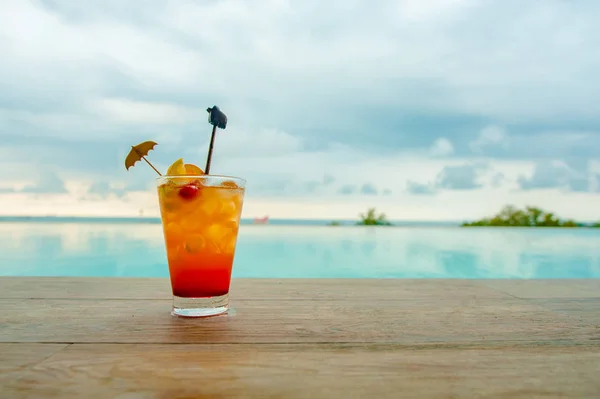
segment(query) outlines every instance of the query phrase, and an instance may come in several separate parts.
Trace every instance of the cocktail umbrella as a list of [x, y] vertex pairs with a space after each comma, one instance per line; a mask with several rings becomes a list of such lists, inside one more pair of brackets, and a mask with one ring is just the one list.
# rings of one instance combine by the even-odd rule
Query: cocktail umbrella
[[151, 149], [152, 150], [157, 143], [152, 141], [147, 141], [134, 146], [133, 145], [131, 150], [127, 156], [125, 161], [125, 165], [127, 170], [131, 167], [138, 161], [142, 159], [160, 176], [163, 175], [150, 163], [146, 157]]

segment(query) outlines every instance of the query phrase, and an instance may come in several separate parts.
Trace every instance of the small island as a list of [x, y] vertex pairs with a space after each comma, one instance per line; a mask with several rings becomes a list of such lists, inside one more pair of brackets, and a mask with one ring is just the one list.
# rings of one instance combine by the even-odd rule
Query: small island
[[369, 208], [365, 214], [360, 214], [360, 221], [356, 223], [357, 225], [370, 226], [393, 226], [387, 219], [386, 214], [382, 213], [377, 214], [375, 208]]
[[[361, 213], [359, 216], [359, 221], [355, 223], [355, 225], [364, 226], [393, 226], [393, 224], [387, 220], [387, 216], [383, 213], [377, 213], [376, 208], [369, 208], [366, 213]], [[331, 221], [327, 226], [342, 226], [343, 224], [338, 221]]]
[[589, 227], [600, 228], [600, 222], [592, 224], [578, 223], [571, 219], [563, 220], [557, 217], [551, 212], [547, 212], [539, 208], [527, 206], [525, 209], [519, 209], [513, 206], [509, 205], [503, 208], [500, 212], [491, 218], [486, 218], [471, 222], [466, 222], [462, 223], [461, 227], [554, 227], [563, 227], [567, 228], [584, 227]]

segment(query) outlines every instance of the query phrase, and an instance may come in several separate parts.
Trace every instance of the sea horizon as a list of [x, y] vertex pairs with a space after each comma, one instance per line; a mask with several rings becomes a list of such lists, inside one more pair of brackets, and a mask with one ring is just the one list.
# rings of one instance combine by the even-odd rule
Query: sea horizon
[[[18, 216], [6, 215], [0, 217], [0, 223], [21, 222], [26, 223], [30, 222], [49, 223], [116, 223], [120, 224], [124, 223], [137, 224], [161, 224], [161, 217], [137, 216], [139, 217], [117, 216], [35, 216], [20, 215]], [[347, 226], [356, 225], [358, 219], [324, 219], [302, 218], [269, 218], [267, 225], [315, 226], [326, 226], [334, 222], [338, 223], [342, 226]], [[448, 221], [402, 220], [389, 220], [394, 226], [415, 227], [447, 227], [460, 226], [463, 221]], [[245, 225], [252, 224], [260, 225], [262, 223], [254, 223], [254, 218], [242, 218], [240, 223]]]

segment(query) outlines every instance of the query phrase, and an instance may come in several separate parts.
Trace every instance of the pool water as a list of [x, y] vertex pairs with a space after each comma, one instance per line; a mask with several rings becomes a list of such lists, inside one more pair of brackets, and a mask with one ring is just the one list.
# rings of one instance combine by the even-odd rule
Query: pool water
[[[241, 225], [233, 273], [234, 277], [289, 278], [591, 278], [600, 278], [600, 229], [521, 229], [440, 227], [274, 226]], [[114, 276], [167, 277], [168, 273], [161, 224], [113, 223], [57, 223], [13, 222], [0, 224], [0, 276]]]

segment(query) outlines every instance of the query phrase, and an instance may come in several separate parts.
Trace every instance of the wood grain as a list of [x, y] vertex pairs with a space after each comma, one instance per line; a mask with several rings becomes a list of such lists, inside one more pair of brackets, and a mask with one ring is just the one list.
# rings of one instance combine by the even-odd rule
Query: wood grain
[[583, 323], [594, 325], [596, 328], [600, 329], [600, 299], [595, 298], [567, 299], [568, 298], [558, 299], [550, 298], [552, 299], [533, 299], [529, 301], [543, 307]]
[[[472, 298], [476, 297], [497, 298], [505, 298], [511, 296], [472, 280], [423, 279], [234, 279], [232, 281], [230, 294], [232, 299], [259, 300], [369, 300], [411, 300], [421, 298]], [[0, 298], [5, 299], [170, 299], [172, 294], [168, 278], [102, 278], [76, 277], [72, 278], [52, 277], [1, 277], [0, 282]]]
[[600, 348], [587, 346], [544, 348], [491, 347], [486, 349], [410, 349], [391, 345], [108, 345], [73, 345], [24, 372], [22, 376], [3, 387], [3, 397], [68, 398], [212, 398], [407, 398], [411, 397], [436, 398], [480, 397], [491, 398], [594, 398], [600, 397]]
[[41, 361], [64, 348], [68, 345], [64, 344], [30, 344], [32, 343], [22, 344], [0, 343], [0, 372], [4, 372], [11, 369], [18, 369], [27, 367]]
[[68, 346], [64, 344], [0, 344], [0, 397], [10, 397], [2, 395], [3, 387], [20, 377], [25, 370], [46, 359]]
[[232, 286], [232, 315], [207, 319], [181, 319], [170, 316], [171, 297], [168, 279], [98, 278], [0, 278], [0, 398], [154, 398], [161, 399], [253, 397], [280, 398], [398, 398], [409, 397], [442, 398], [474, 397], [501, 398], [600, 398], [600, 297], [594, 295], [597, 281], [571, 280], [536, 281], [297, 279], [234, 279]]
[[524, 280], [513, 280], [491, 279], [489, 280], [477, 280], [476, 282], [484, 286], [495, 289], [519, 298], [529, 299], [538, 298], [600, 298], [600, 279], [546, 279]]
[[234, 316], [189, 320], [170, 316], [170, 300], [0, 300], [0, 306], [5, 309], [1, 316], [0, 342], [49, 342], [72, 343], [78, 342], [167, 343], [272, 343], [309, 342], [387, 342], [402, 343], [435, 342], [462, 342], [498, 340], [536, 340], [540, 341], [569, 340], [586, 341], [600, 336], [600, 331], [593, 326], [578, 322], [540, 306], [512, 298], [503, 300], [478, 298], [467, 301], [450, 298], [444, 301], [426, 299], [411, 301], [278, 301], [234, 301]]
[[59, 299], [63, 298], [70, 299], [170, 299], [172, 294], [169, 279], [163, 278], [118, 278], [90, 277], [1, 277], [0, 282], [0, 299]]

